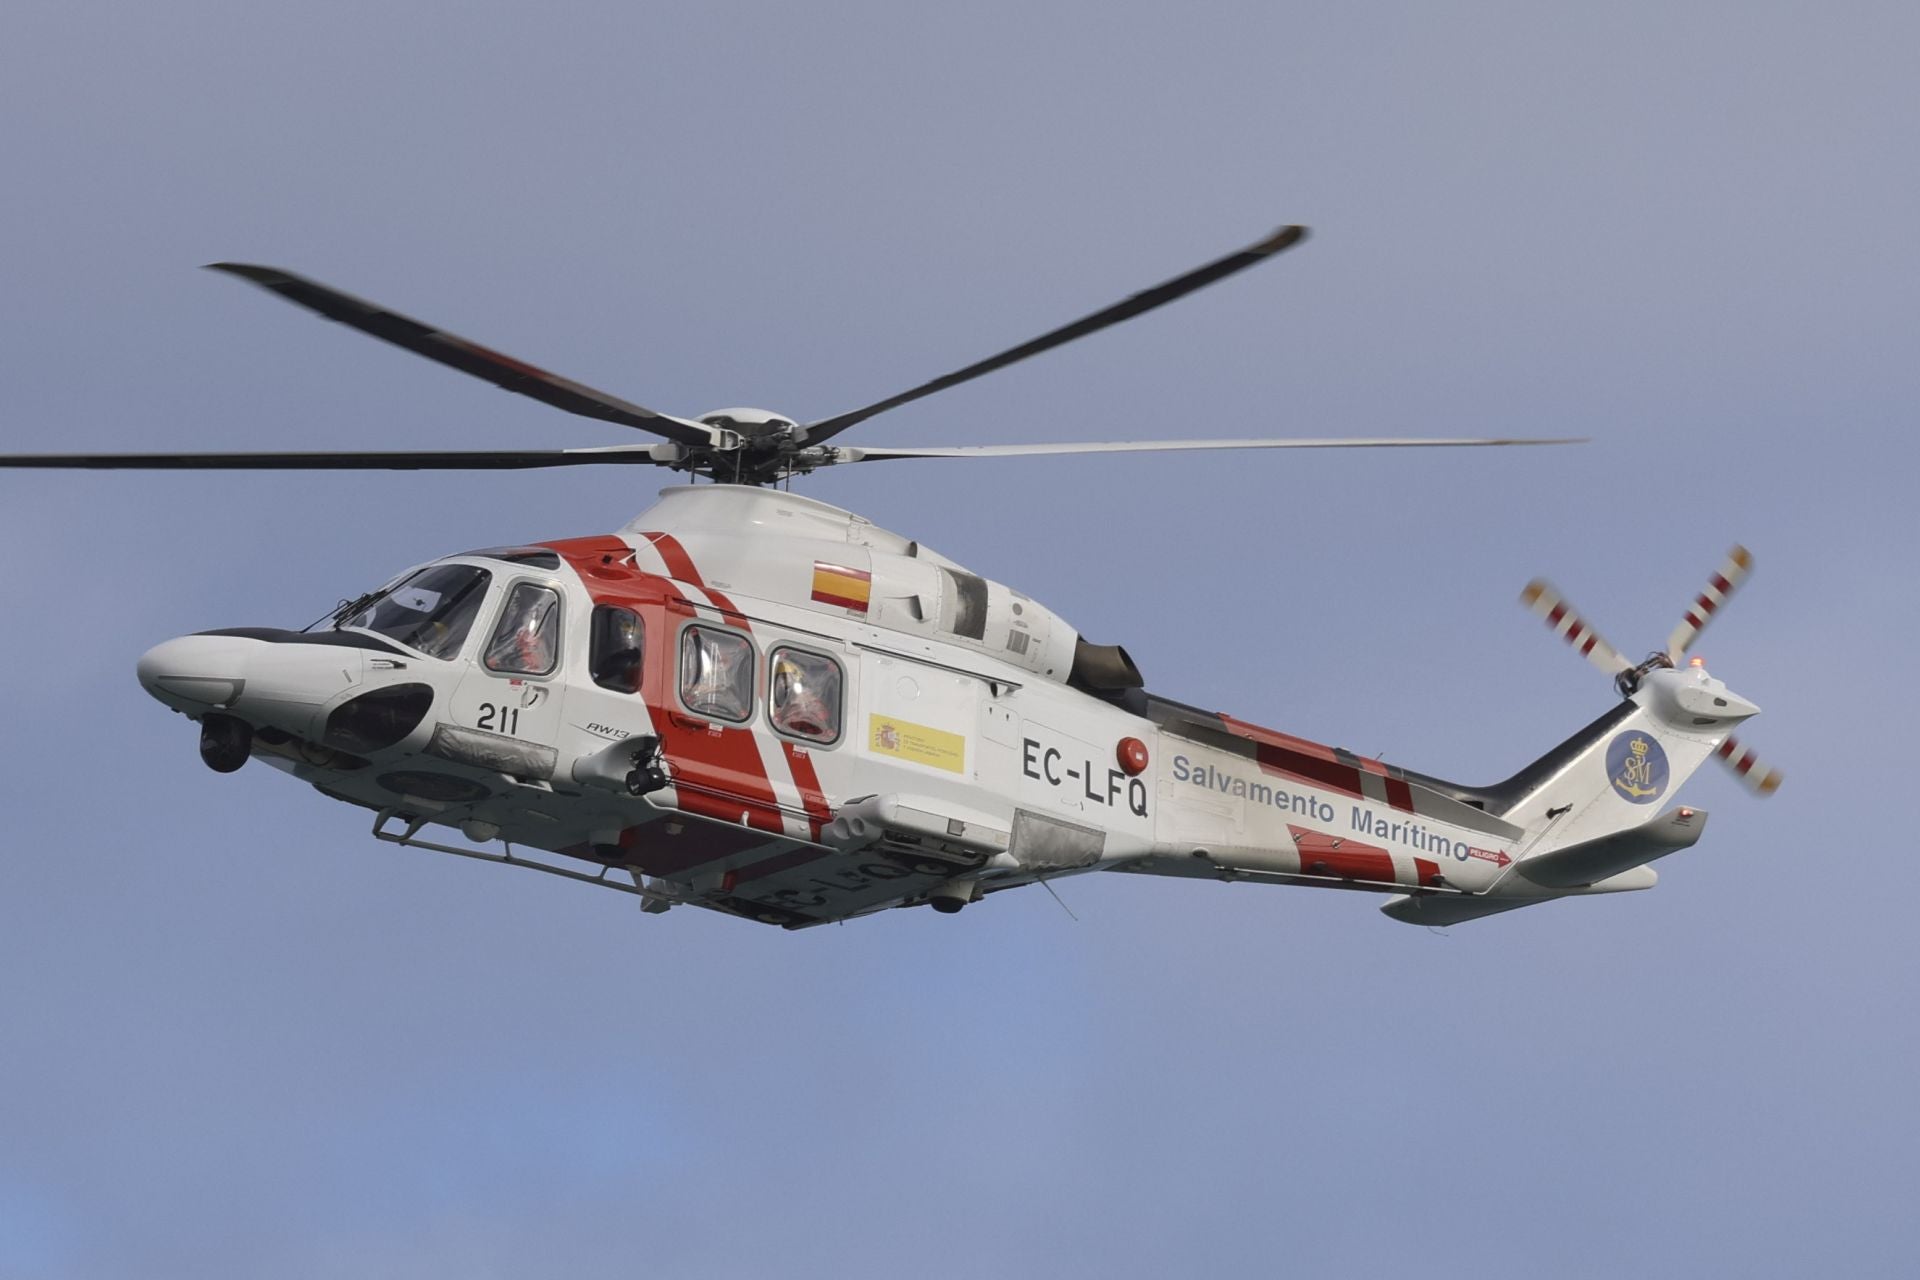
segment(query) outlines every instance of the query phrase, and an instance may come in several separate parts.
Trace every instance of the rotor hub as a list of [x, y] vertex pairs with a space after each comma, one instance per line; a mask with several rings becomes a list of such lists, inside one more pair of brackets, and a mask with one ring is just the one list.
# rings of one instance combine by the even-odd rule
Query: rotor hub
[[696, 420], [705, 425], [736, 433], [745, 440], [754, 441], [793, 437], [799, 425], [793, 418], [766, 410], [742, 407], [717, 410], [700, 415]]

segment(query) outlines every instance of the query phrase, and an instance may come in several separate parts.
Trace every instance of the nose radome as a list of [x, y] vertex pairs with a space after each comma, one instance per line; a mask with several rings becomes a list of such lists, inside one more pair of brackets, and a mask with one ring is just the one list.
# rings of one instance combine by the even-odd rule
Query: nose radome
[[137, 675], [143, 687], [160, 702], [192, 715], [214, 708], [230, 706], [243, 693], [247, 655], [263, 643], [257, 640], [225, 636], [190, 635], [166, 641], [147, 651], [137, 662]]

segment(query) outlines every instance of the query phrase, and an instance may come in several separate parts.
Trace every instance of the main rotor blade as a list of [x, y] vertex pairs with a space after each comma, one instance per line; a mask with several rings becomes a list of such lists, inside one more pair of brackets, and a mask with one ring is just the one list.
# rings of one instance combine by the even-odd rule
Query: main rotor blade
[[896, 395], [855, 410], [805, 425], [802, 437], [805, 443], [818, 444], [873, 416], [997, 370], [1151, 310], [1240, 271], [1301, 242], [1308, 232], [1304, 226], [1285, 226], [1259, 242], [1027, 342]]
[[680, 453], [673, 445], [640, 445], [556, 450], [209, 453], [72, 454], [0, 454], [0, 468], [128, 470], [507, 470], [607, 464], [634, 465], [672, 465]]
[[1633, 664], [1578, 615], [1559, 592], [1543, 579], [1535, 579], [1524, 588], [1519, 599], [1522, 605], [1543, 619], [1545, 624], [1597, 668], [1611, 675], [1616, 675], [1631, 668]]
[[900, 447], [847, 446], [836, 448], [841, 463], [916, 458], [975, 458], [1164, 451], [1318, 448], [1483, 447], [1517, 445], [1583, 444], [1585, 439], [1509, 438], [1271, 438], [1261, 439], [1187, 440], [1022, 444], [938, 447]]
[[249, 281], [319, 314], [500, 387], [575, 414], [655, 433], [684, 445], [713, 444], [716, 432], [702, 424], [663, 414], [575, 382], [304, 277], [269, 266], [223, 262], [208, 267]]
[[1751, 572], [1752, 557], [1745, 547], [1735, 544], [1718, 570], [1710, 579], [1706, 589], [1688, 609], [1668, 639], [1667, 652], [1669, 659], [1677, 664], [1681, 656], [1690, 649], [1702, 630]]

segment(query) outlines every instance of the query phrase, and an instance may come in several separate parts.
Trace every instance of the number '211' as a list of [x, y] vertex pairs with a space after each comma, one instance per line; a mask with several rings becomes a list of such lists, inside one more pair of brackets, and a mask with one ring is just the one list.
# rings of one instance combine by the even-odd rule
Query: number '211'
[[520, 707], [487, 703], [481, 703], [477, 727], [482, 730], [488, 730], [510, 735], [517, 734]]

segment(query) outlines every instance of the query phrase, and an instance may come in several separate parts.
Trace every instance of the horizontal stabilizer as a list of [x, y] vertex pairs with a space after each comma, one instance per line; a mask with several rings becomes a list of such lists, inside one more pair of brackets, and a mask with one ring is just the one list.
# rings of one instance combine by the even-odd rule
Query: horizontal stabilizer
[[1516, 869], [1521, 877], [1541, 887], [1564, 889], [1584, 887], [1695, 844], [1703, 832], [1708, 814], [1703, 811], [1679, 807], [1639, 826], [1521, 860]]

